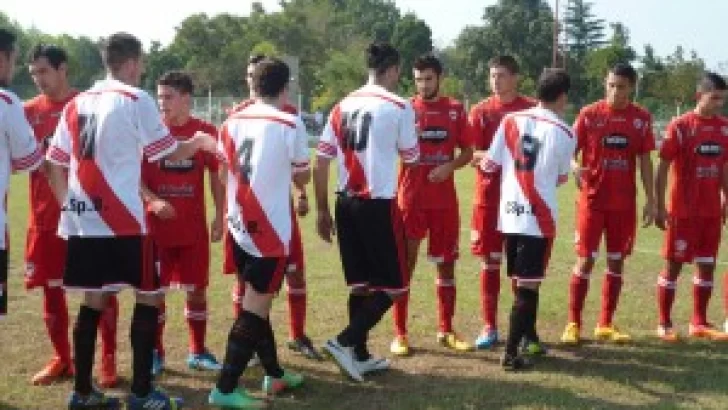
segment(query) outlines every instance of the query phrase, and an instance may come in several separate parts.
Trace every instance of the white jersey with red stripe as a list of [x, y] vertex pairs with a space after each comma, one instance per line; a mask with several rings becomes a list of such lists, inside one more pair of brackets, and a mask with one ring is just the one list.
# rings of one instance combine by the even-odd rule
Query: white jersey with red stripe
[[414, 111], [409, 101], [398, 96], [379, 86], [369, 84], [350, 94], [334, 107], [319, 142], [317, 152], [318, 156], [329, 159], [338, 158], [338, 191], [356, 197], [392, 199], [395, 195], [397, 184], [397, 158], [400, 157], [403, 163], [416, 163], [419, 157], [419, 150]]
[[572, 130], [552, 111], [539, 107], [535, 107], [527, 110], [507, 115], [501, 123], [490, 148], [481, 166], [484, 172], [501, 169], [502, 173], [499, 211], [498, 230], [506, 234], [519, 234], [540, 237], [555, 237], [557, 213], [556, 187], [567, 180], [571, 162], [577, 142]]
[[6, 214], [6, 199], [11, 172], [18, 172], [34, 170], [42, 163], [43, 158], [42, 149], [38, 145], [32, 129], [26, 118], [22, 104], [15, 94], [10, 91], [0, 88], [0, 197], [3, 201], [0, 211], [0, 249], [6, 249], [6, 235], [7, 231]]
[[68, 194], [63, 203], [58, 232], [59, 236], [105, 237], [142, 235], [147, 233], [144, 216], [144, 209], [140, 193], [140, 177], [143, 154], [152, 163], [175, 151], [178, 143], [163, 123], [158, 109], [153, 99], [144, 91], [109, 78], [98, 82], [89, 90], [76, 96], [65, 108], [46, 155], [50, 161], [69, 168]]
[[292, 232], [292, 221], [290, 199], [292, 174], [309, 170], [308, 136], [302, 120], [297, 116], [282, 111], [271, 105], [257, 102], [231, 115], [221, 127], [218, 148], [220, 155], [228, 165], [227, 180], [227, 220], [229, 231], [238, 245], [248, 254], [258, 257], [280, 257], [288, 255]]

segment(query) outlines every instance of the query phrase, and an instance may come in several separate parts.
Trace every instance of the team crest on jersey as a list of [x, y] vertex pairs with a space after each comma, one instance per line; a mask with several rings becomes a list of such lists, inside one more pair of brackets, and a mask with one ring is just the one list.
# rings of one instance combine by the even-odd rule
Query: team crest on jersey
[[638, 130], [642, 129], [643, 125], [644, 125], [642, 120], [638, 118], [636, 118], [633, 123], [634, 127]]
[[451, 121], [456, 121], [458, 116], [458, 115], [457, 111], [451, 109], [449, 113]]

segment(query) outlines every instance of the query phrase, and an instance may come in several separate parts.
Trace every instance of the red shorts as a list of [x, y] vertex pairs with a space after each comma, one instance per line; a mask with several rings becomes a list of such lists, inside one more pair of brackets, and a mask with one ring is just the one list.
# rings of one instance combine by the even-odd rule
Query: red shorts
[[578, 256], [584, 258], [597, 258], [602, 234], [605, 236], [607, 258], [613, 260], [621, 260], [630, 255], [632, 251], [636, 234], [636, 211], [604, 211], [580, 208], [577, 204], [575, 240], [575, 248]]
[[435, 263], [451, 263], [458, 259], [459, 253], [458, 249], [459, 235], [459, 213], [457, 208], [449, 209], [436, 209], [414, 210], [402, 209], [402, 214], [406, 238], [412, 240], [422, 240], [428, 237], [428, 258]]
[[161, 288], [170, 289], [179, 289], [187, 291], [203, 290], [207, 288], [209, 281], [209, 273], [210, 255], [209, 246], [206, 236], [193, 244], [187, 246], [171, 247], [157, 247], [157, 257], [159, 265], [160, 279], [160, 284]]
[[664, 237], [663, 250], [663, 257], [668, 260], [685, 263], [700, 263], [715, 264], [721, 237], [722, 221], [720, 217], [706, 218], [695, 218], [687, 219], [670, 217], [668, 221], [668, 227]]
[[473, 255], [484, 258], [488, 258], [500, 261], [502, 257], [504, 242], [504, 238], [501, 232], [498, 231], [498, 208], [474, 205], [471, 223], [471, 250]]
[[28, 230], [26, 239], [25, 258], [25, 285], [26, 289], [31, 289], [44, 286], [53, 287], [63, 287], [63, 276], [66, 263], [67, 245], [65, 240], [57, 236], [56, 231], [48, 231]]

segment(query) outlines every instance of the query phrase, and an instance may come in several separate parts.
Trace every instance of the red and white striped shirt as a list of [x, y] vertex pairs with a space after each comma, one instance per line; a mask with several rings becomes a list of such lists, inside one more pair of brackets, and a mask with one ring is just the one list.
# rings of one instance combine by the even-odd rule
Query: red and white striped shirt
[[89, 90], [76, 96], [65, 108], [46, 156], [52, 162], [69, 168], [68, 194], [63, 204], [58, 232], [61, 237], [76, 236], [103, 237], [141, 235], [147, 233], [144, 216], [144, 208], [140, 193], [140, 179], [142, 154], [151, 162], [157, 161], [176, 150], [178, 143], [163, 123], [158, 109], [153, 99], [144, 91], [113, 79], [107, 79], [98, 82]]

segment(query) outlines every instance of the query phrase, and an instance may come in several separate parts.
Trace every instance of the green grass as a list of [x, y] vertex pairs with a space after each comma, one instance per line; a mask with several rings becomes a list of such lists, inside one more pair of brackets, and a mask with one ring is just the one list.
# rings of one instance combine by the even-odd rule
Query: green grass
[[[539, 329], [545, 341], [553, 343], [552, 354], [538, 361], [536, 369], [528, 374], [505, 374], [497, 365], [502, 350], [459, 355], [440, 349], [435, 341], [436, 319], [433, 267], [422, 258], [414, 278], [411, 306], [410, 338], [415, 350], [413, 357], [395, 360], [392, 372], [370, 377], [365, 384], [353, 384], [341, 376], [331, 362], [314, 363], [293, 355], [282, 346], [287, 334], [286, 298], [280, 297], [274, 306], [273, 319], [277, 332], [282, 364], [307, 374], [307, 385], [302, 390], [276, 399], [275, 406], [280, 409], [471, 409], [500, 408], [728, 408], [728, 345], [688, 341], [675, 346], [665, 346], [652, 337], [656, 323], [655, 281], [662, 264], [659, 254], [661, 235], [655, 228], [640, 231], [635, 254], [627, 263], [625, 287], [617, 316], [618, 325], [632, 332], [636, 342], [624, 347], [587, 343], [580, 348], [566, 349], [556, 344], [566, 320], [568, 277], [574, 261], [573, 247], [574, 191], [572, 184], [560, 191], [561, 211], [558, 236], [541, 299]], [[29, 379], [47, 360], [51, 352], [42, 321], [40, 293], [26, 293], [22, 288], [21, 264], [27, 214], [26, 177], [13, 177], [9, 203], [11, 247], [10, 316], [0, 324], [0, 409], [62, 409], [71, 386], [70, 381], [43, 388], [29, 386]], [[313, 216], [302, 221], [307, 259], [309, 299], [308, 333], [319, 344], [340, 330], [346, 320], [346, 293], [336, 248], [323, 243], [315, 236]], [[215, 379], [212, 375], [189, 372], [184, 365], [187, 337], [182, 311], [183, 295], [176, 293], [169, 297], [167, 337], [169, 371], [160, 379], [161, 386], [185, 398], [190, 409], [204, 409], [207, 394]], [[469, 225], [473, 170], [464, 170], [458, 177], [462, 217], [461, 260], [458, 266], [458, 304], [455, 327], [465, 336], [473, 339], [480, 328], [478, 289], [478, 261], [469, 255]], [[220, 275], [220, 248], [213, 246], [210, 298], [209, 346], [221, 357], [232, 316], [230, 301], [231, 278]], [[131, 294], [123, 293], [120, 332], [119, 370], [124, 382], [118, 393], [128, 388], [130, 365], [128, 334]], [[681, 279], [673, 317], [685, 334], [691, 308], [690, 267]], [[585, 313], [585, 332], [588, 337], [597, 317], [603, 267], [601, 261], [595, 270]], [[387, 354], [392, 326], [390, 316], [372, 332], [371, 349], [378, 354]], [[722, 280], [717, 280], [716, 293], [709, 313], [712, 320], [722, 325]], [[262, 375], [258, 368], [244, 375], [242, 384], [258, 392]], [[504, 285], [499, 321], [505, 329], [511, 294]], [[71, 296], [72, 316], [77, 312], [78, 295]], [[720, 278], [725, 266], [719, 266]]]

